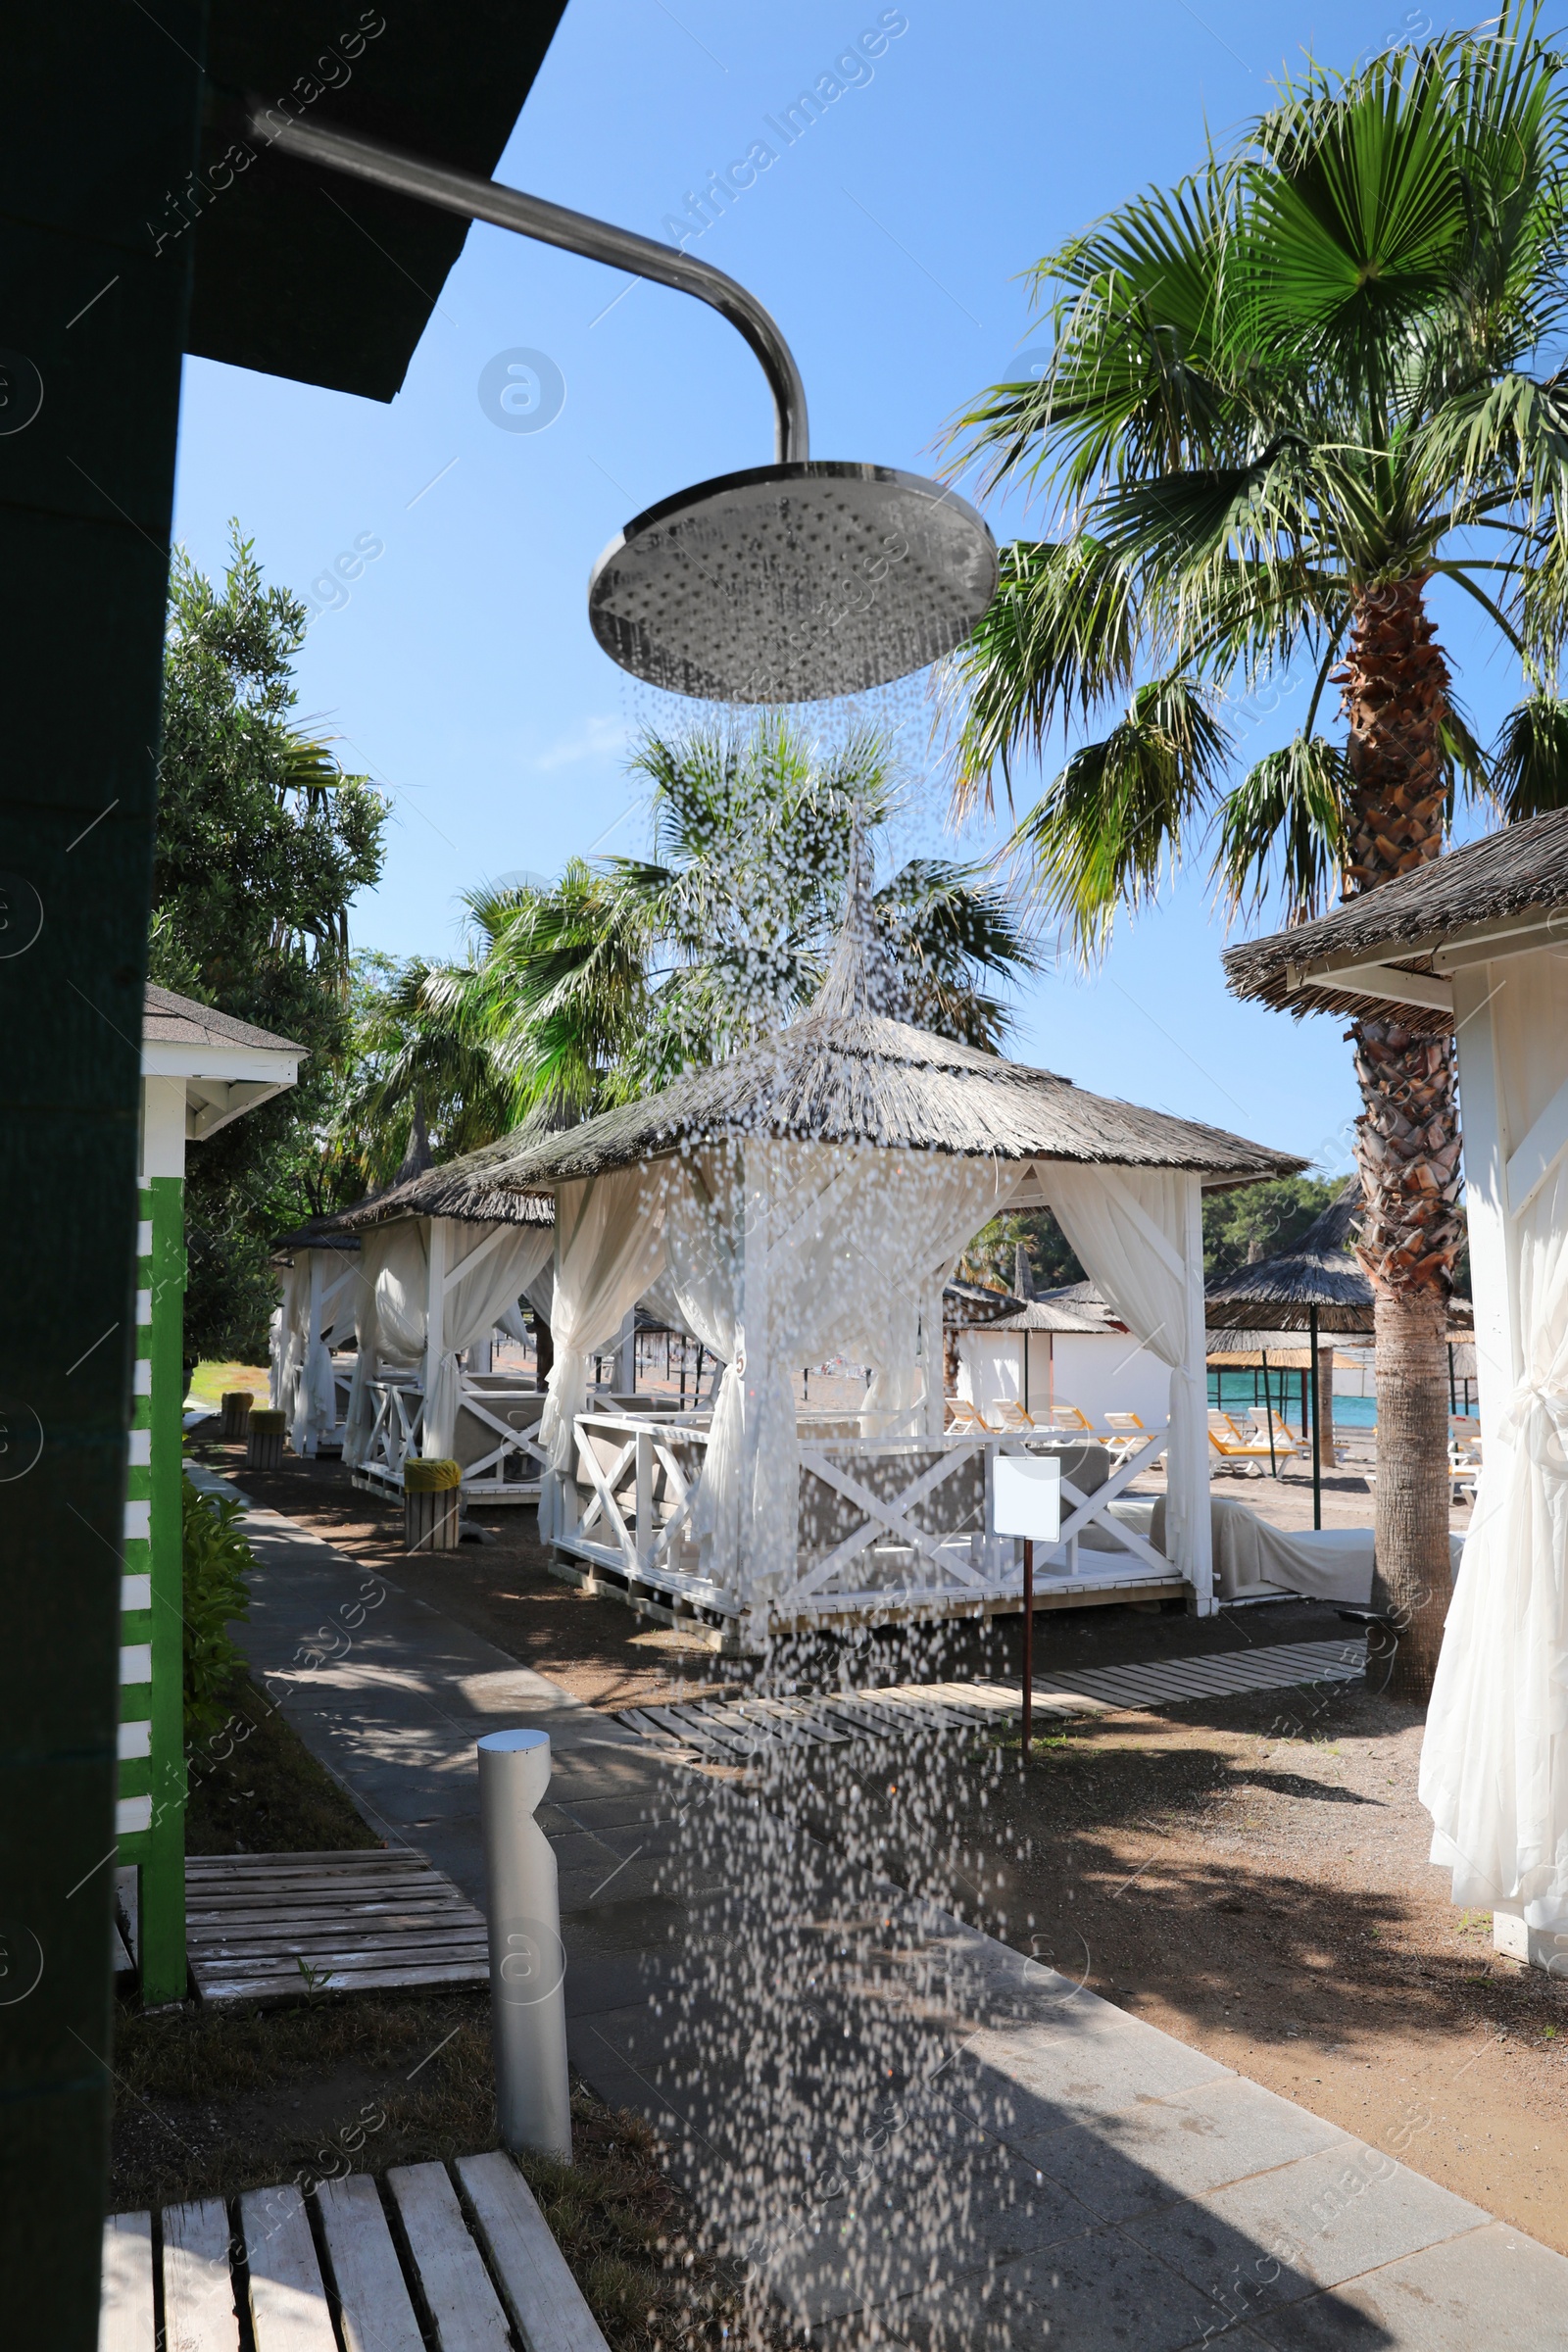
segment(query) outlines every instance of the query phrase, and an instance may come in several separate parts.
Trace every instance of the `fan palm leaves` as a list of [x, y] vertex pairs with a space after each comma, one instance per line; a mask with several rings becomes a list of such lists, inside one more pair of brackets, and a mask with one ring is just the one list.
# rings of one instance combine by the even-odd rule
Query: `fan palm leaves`
[[[368, 1181], [384, 1181], [401, 1155], [416, 1092], [439, 1156], [476, 1147], [532, 1115], [567, 1121], [658, 1089], [684, 1069], [719, 1059], [803, 1011], [822, 982], [845, 905], [855, 830], [873, 852], [899, 808], [898, 779], [886, 744], [869, 732], [826, 753], [780, 721], [766, 718], [746, 733], [711, 729], [641, 739], [630, 764], [650, 788], [652, 838], [648, 857], [571, 862], [550, 887], [483, 887], [466, 895], [470, 952], [460, 963], [383, 968], [361, 1008], [362, 1078], [346, 1118]], [[1009, 1025], [1008, 986], [1038, 963], [1029, 933], [995, 873], [967, 863], [928, 857], [906, 859], [875, 891], [872, 915], [894, 956], [906, 1018], [992, 1051]]]
[[[1116, 912], [1143, 904], [1205, 834], [1221, 898], [1248, 909], [1275, 892], [1293, 920], [1438, 857], [1455, 800], [1470, 795], [1511, 819], [1568, 798], [1568, 710], [1556, 686], [1568, 616], [1568, 74], [1532, 11], [1508, 10], [1486, 29], [1390, 49], [1345, 76], [1309, 67], [1245, 136], [1174, 190], [1149, 189], [1041, 262], [1034, 284], [1049, 313], [1053, 357], [1036, 381], [993, 386], [954, 428], [988, 484], [1023, 479], [1050, 505], [1048, 531], [1005, 552], [998, 600], [951, 666], [957, 814], [1012, 783], [1019, 757], [1046, 758], [1059, 729], [1093, 729], [1015, 829], [1044, 906], [1087, 956], [1103, 950]], [[1460, 1229], [1452, 1056], [1386, 1022], [1356, 1024], [1367, 1214], [1360, 1232], [1392, 1366], [1401, 1349], [1421, 1405], [1390, 1414], [1419, 1433], [1379, 1475], [1377, 1550], [1391, 1588], [1430, 1596], [1412, 1618], [1396, 1679], [1417, 1695], [1434, 1665], [1447, 1578], [1439, 1334]], [[1485, 614], [1520, 667], [1525, 697], [1488, 759], [1459, 711], [1426, 601], [1441, 577]], [[1294, 663], [1311, 674], [1309, 704], [1298, 739], [1236, 775], [1226, 709]]]

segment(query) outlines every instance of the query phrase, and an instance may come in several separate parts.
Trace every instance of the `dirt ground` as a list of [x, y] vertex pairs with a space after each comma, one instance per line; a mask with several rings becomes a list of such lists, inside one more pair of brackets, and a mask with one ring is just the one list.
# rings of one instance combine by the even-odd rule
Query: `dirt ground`
[[[1420, 1713], [1357, 1686], [1332, 1686], [1048, 1726], [1027, 1777], [1013, 1745], [919, 1750], [833, 1749], [834, 1773], [789, 1791], [817, 1835], [841, 1842], [855, 1819], [855, 1852], [1147, 2019], [1568, 2253], [1568, 1987], [1492, 1952], [1490, 1916], [1456, 1912], [1427, 1855], [1431, 1826], [1416, 1797]], [[487, 1514], [496, 1542], [422, 1560], [402, 1551], [400, 1511], [352, 1490], [340, 1463], [286, 1461], [271, 1477], [244, 1471], [239, 1447], [200, 1444], [204, 1459], [236, 1475], [258, 1502], [285, 1512], [606, 1710], [717, 1692], [764, 1673], [799, 1689], [1019, 1672], [1017, 1619], [921, 1634], [800, 1644], [759, 1666], [682, 1647], [683, 1636], [645, 1629], [615, 1600], [587, 1598], [548, 1575], [530, 1509]], [[1155, 1606], [1064, 1610], [1037, 1620], [1037, 1672], [1350, 1635], [1332, 1607], [1290, 1603], [1232, 1610], [1203, 1622]], [[1280, 1481], [1283, 1494], [1237, 1481], [1236, 1495], [1289, 1525], [1310, 1510], [1309, 1483]], [[1335, 1479], [1334, 1518], [1371, 1515], [1366, 1481], [1348, 1464]], [[860, 1784], [855, 1808], [842, 1802], [845, 1772]]]

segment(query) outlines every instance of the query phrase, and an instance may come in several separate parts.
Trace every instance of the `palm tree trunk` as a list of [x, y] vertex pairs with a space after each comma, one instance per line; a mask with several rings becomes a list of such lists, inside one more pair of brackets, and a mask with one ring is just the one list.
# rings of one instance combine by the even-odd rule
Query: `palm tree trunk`
[[[1452, 1039], [1414, 1034], [1398, 1020], [1359, 1019], [1351, 1028], [1363, 1106], [1355, 1147], [1366, 1203], [1356, 1250], [1373, 1283], [1378, 1418], [1374, 1604], [1392, 1632], [1369, 1646], [1368, 1678], [1396, 1696], [1423, 1701], [1430, 1692], [1450, 1590], [1445, 1341], [1452, 1269], [1461, 1242], [1459, 1149]], [[1347, 895], [1357, 895], [1441, 855], [1446, 783], [1441, 738], [1449, 677], [1424, 608], [1422, 581], [1414, 578], [1369, 591], [1357, 611], [1342, 674], [1352, 791]]]

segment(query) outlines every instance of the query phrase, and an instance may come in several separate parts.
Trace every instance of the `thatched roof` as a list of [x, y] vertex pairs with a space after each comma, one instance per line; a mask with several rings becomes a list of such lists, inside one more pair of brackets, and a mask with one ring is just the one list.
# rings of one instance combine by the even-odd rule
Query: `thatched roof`
[[[316, 1218], [273, 1242], [274, 1260], [293, 1250], [329, 1248], [359, 1250], [359, 1229], [405, 1215], [439, 1213], [464, 1221], [490, 1221], [550, 1226], [555, 1222], [554, 1201], [546, 1198], [509, 1194], [499, 1197], [495, 1205], [470, 1205], [435, 1211], [408, 1204], [413, 1189], [440, 1170], [433, 1170], [422, 1097], [416, 1093], [410, 1137], [404, 1157], [389, 1184], [334, 1215]], [[527, 1122], [514, 1133], [546, 1132], [546, 1122], [536, 1114], [530, 1114], [535, 1126], [530, 1130]]]
[[[1209, 1332], [1242, 1331], [1279, 1335], [1306, 1331], [1315, 1305], [1320, 1333], [1372, 1333], [1374, 1322], [1373, 1286], [1353, 1252], [1354, 1226], [1362, 1205], [1360, 1178], [1348, 1177], [1331, 1202], [1292, 1247], [1214, 1280], [1205, 1290], [1205, 1314]], [[1450, 1301], [1450, 1336], [1468, 1336], [1474, 1317], [1467, 1300]]]
[[792, 1139], [1023, 1161], [1035, 1159], [1198, 1171], [1220, 1187], [1298, 1172], [1304, 1162], [1220, 1130], [1088, 1094], [1063, 1079], [872, 1013], [830, 1014], [814, 1007], [770, 1040], [681, 1079], [662, 1092], [534, 1142], [512, 1137], [437, 1169], [351, 1216], [357, 1224], [397, 1212], [474, 1217], [515, 1214], [517, 1197], [733, 1138]]
[[423, 1153], [414, 1165], [415, 1140], [390, 1186], [341, 1212], [338, 1225], [348, 1233], [404, 1216], [439, 1216], [460, 1221], [554, 1226], [555, 1200], [540, 1190], [497, 1186], [483, 1175], [482, 1166], [497, 1155], [519, 1150], [556, 1131], [557, 1115], [548, 1105], [540, 1105], [501, 1141], [440, 1166], [431, 1166], [421, 1110], [416, 1115], [416, 1135]]
[[1126, 1327], [1113, 1321], [1106, 1312], [1063, 1305], [1049, 1298], [1026, 1299], [1012, 1312], [998, 1319], [991, 1328], [1009, 1333], [1047, 1333], [1058, 1336], [1101, 1336], [1125, 1331]]
[[345, 1213], [356, 1227], [399, 1215], [549, 1220], [555, 1187], [735, 1139], [788, 1140], [925, 1152], [1017, 1162], [1043, 1160], [1194, 1171], [1217, 1190], [1298, 1171], [1306, 1163], [1220, 1130], [1083, 1093], [1067, 1080], [912, 1026], [896, 1015], [905, 1004], [898, 966], [874, 920], [869, 856], [858, 821], [852, 834], [847, 906], [824, 982], [808, 1010], [777, 1033], [645, 1099], [552, 1131], [538, 1112], [513, 1134]]
[[338, 1215], [324, 1215], [308, 1219], [299, 1226], [275, 1237], [271, 1244], [271, 1261], [275, 1263], [287, 1262], [295, 1251], [317, 1250], [356, 1252], [362, 1248], [358, 1235], [343, 1228]]
[[1396, 1018], [1414, 1032], [1441, 1033], [1452, 1027], [1452, 1013], [1442, 1005], [1377, 999], [1367, 986], [1335, 989], [1332, 972], [1306, 978], [1314, 965], [1350, 958], [1391, 965], [1403, 974], [1433, 975], [1433, 956], [1464, 933], [1484, 936], [1487, 925], [1549, 915], [1568, 904], [1568, 808], [1504, 828], [1357, 897], [1325, 917], [1224, 952], [1223, 961], [1232, 993], [1299, 1014], [1314, 1010]]

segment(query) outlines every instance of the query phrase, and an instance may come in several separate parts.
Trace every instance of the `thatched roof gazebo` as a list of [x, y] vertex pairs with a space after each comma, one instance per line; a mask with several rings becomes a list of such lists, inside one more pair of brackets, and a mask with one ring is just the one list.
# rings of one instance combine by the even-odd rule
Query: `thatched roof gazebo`
[[[839, 1352], [874, 1367], [858, 1445], [922, 1449], [924, 1495], [945, 1477], [941, 1338], [943, 1288], [973, 1236], [1004, 1206], [1051, 1206], [1117, 1314], [1171, 1368], [1172, 1425], [1153, 1450], [1169, 1453], [1171, 1560], [1142, 1549], [1168, 1578], [1173, 1564], [1210, 1606], [1200, 1194], [1297, 1171], [1301, 1162], [1226, 1132], [1084, 1092], [1067, 1080], [926, 1032], [897, 1018], [897, 979], [871, 925], [868, 881], [858, 858], [847, 917], [824, 986], [808, 1011], [772, 1036], [654, 1095], [547, 1137], [506, 1139], [405, 1186], [399, 1207], [437, 1219], [495, 1214], [502, 1201], [555, 1200], [554, 1372], [541, 1435], [552, 1466], [541, 1499], [541, 1531], [564, 1550], [607, 1564], [579, 1534], [573, 1489], [593, 1431], [583, 1428], [587, 1362], [655, 1282], [701, 1343], [727, 1366], [696, 1477], [674, 1443], [640, 1472], [637, 1541], [613, 1489], [631, 1449], [589, 1507], [622, 1538], [633, 1583], [662, 1586], [758, 1625], [874, 1608], [873, 1545], [884, 1534], [930, 1605], [1004, 1598], [982, 1535], [940, 1538], [905, 1506], [805, 1560], [794, 1382], [803, 1366]], [[647, 1484], [657, 1470], [679, 1491], [673, 1516], [653, 1539]], [[824, 1477], [865, 1496], [875, 1485], [868, 1454], [852, 1473], [814, 1447]], [[671, 1568], [678, 1539], [699, 1545], [699, 1575]]]
[[[516, 1400], [483, 1393], [498, 1385], [486, 1374], [461, 1370], [458, 1359], [502, 1326], [520, 1335], [519, 1298], [548, 1313], [554, 1208], [547, 1197], [511, 1193], [489, 1202], [477, 1195], [451, 1216], [424, 1212], [415, 1196], [432, 1167], [422, 1106], [416, 1102], [409, 1148], [391, 1183], [341, 1212], [312, 1219], [274, 1243], [273, 1260], [282, 1270], [282, 1298], [272, 1332], [272, 1400], [290, 1414], [291, 1444], [303, 1455], [339, 1445], [359, 1483], [397, 1489], [409, 1451], [461, 1458], [466, 1492], [507, 1503], [535, 1497], [536, 1471], [519, 1481], [519, 1453], [531, 1452]], [[353, 1336], [357, 1346], [350, 1374], [334, 1369], [330, 1348]]]
[[1562, 1693], [1568, 1671], [1568, 1518], [1564, 1518], [1564, 1432], [1568, 1427], [1568, 809], [1558, 809], [1451, 852], [1311, 923], [1226, 954], [1232, 988], [1292, 1009], [1370, 1014], [1456, 1040], [1484, 1467], [1428, 1710], [1419, 1791], [1434, 1820], [1433, 1859], [1451, 1870], [1454, 1902], [1493, 1907], [1498, 1947], [1558, 1971], [1568, 1950], [1568, 1751], [1562, 1734]]

